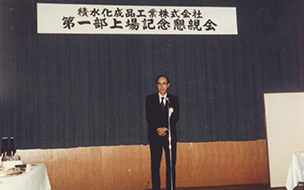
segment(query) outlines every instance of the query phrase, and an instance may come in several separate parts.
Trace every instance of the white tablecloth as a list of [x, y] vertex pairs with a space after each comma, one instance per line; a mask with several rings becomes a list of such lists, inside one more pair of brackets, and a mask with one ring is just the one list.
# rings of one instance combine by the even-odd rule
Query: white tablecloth
[[51, 188], [49, 180], [46, 169], [45, 164], [38, 164], [31, 166], [31, 170], [19, 175], [7, 177], [1, 177], [0, 180], [0, 189], [3, 190], [50, 190]]
[[286, 187], [288, 190], [292, 190], [297, 186], [299, 182], [304, 182], [304, 152], [295, 152], [297, 153], [293, 153], [292, 160], [289, 169], [286, 183]]

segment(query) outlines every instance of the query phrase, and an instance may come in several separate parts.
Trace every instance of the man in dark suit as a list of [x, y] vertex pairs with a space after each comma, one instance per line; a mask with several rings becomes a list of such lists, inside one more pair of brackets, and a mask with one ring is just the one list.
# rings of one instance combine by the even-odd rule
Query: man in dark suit
[[179, 104], [177, 96], [167, 93], [167, 91], [170, 85], [169, 79], [164, 75], [159, 75], [156, 79], [156, 85], [158, 92], [147, 96], [146, 101], [146, 116], [148, 124], [148, 140], [150, 144], [151, 166], [152, 184], [153, 190], [160, 190], [160, 173], [159, 171], [163, 148], [165, 150], [166, 164], [166, 184], [167, 190], [171, 190], [171, 185], [170, 158], [168, 122], [168, 118], [170, 118], [171, 139], [172, 145], [172, 174], [173, 189], [175, 190], [175, 176], [176, 154], [176, 144], [177, 140], [176, 129], [176, 124], [178, 120], [179, 116]]

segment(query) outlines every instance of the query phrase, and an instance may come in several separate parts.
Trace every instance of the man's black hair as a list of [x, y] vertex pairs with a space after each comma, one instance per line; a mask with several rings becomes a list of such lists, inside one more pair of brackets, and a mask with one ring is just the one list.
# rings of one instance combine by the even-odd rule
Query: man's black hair
[[166, 78], [168, 83], [170, 83], [169, 78], [167, 76], [163, 75], [159, 75], [156, 79], [156, 85], [158, 80], [158, 79], [162, 77], [165, 77]]

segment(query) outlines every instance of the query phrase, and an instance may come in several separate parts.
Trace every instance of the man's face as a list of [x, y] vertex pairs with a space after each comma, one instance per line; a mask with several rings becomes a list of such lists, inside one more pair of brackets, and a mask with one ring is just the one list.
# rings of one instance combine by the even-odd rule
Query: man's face
[[165, 77], [160, 77], [157, 81], [156, 88], [157, 86], [158, 91], [162, 96], [166, 94], [168, 87], [169, 89], [170, 84]]

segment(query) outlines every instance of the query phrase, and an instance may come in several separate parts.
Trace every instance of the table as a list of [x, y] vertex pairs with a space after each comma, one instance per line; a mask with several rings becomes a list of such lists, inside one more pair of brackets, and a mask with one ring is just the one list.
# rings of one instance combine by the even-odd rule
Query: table
[[50, 190], [51, 188], [49, 180], [46, 169], [45, 164], [32, 164], [30, 170], [25, 172], [22, 174], [14, 176], [5, 177], [1, 177], [0, 180], [0, 189], [3, 190]]
[[299, 182], [304, 182], [304, 152], [295, 152], [297, 153], [293, 153], [292, 160], [289, 169], [286, 182], [286, 186], [287, 190], [293, 190], [297, 185], [298, 187]]

